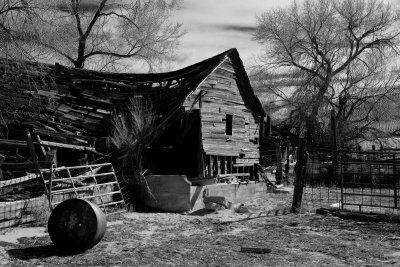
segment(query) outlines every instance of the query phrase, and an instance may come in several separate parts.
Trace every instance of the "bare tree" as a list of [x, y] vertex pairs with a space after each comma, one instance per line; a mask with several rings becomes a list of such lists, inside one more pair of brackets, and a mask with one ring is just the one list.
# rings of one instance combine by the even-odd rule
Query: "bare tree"
[[[36, 48], [29, 55], [39, 60], [54, 61], [62, 61], [78, 68], [84, 68], [118, 70], [133, 62], [138, 63], [144, 63], [152, 68], [172, 56], [178, 44], [178, 40], [183, 35], [182, 24], [171, 22], [172, 13], [180, 7], [180, 0], [132, 0], [118, 1], [107, 0], [95, 1], [75, 0], [33, 1], [29, 3], [22, 0], [20, 2], [37, 11], [38, 16], [24, 15], [23, 19], [29, 19], [30, 26], [26, 29], [21, 29], [21, 21], [13, 25], [7, 25], [14, 33], [26, 32], [9, 41], [19, 44], [28, 44]], [[8, 20], [10, 12], [3, 14]], [[26, 33], [33, 37], [26, 40]]]
[[390, 69], [395, 67], [393, 59], [398, 55], [398, 45], [400, 30], [398, 26], [400, 21], [399, 12], [388, 3], [376, 0], [340, 0], [336, 1], [322, 0], [306, 0], [300, 4], [294, 3], [286, 8], [278, 8], [264, 13], [257, 18], [257, 30], [255, 34], [255, 39], [265, 46], [266, 53], [262, 59], [261, 69], [264, 74], [268, 73], [267, 79], [272, 76], [277, 83], [268, 85], [270, 91], [278, 97], [285, 104], [291, 106], [291, 114], [295, 114], [303, 121], [309, 141], [313, 139], [318, 126], [329, 113], [329, 109], [335, 108], [341, 127], [354, 118], [354, 114], [362, 108], [366, 109], [364, 115], [356, 115], [357, 119], [361, 121], [368, 117], [373, 109], [373, 104], [387, 96], [389, 92], [394, 90], [398, 75]]
[[33, 0], [0, 0], [0, 56], [7, 58], [26, 58], [33, 60], [31, 53], [34, 53], [35, 48], [27, 44], [31, 42], [30, 38], [34, 37], [34, 35], [30, 33], [32, 28], [33, 23], [37, 20], [39, 13], [39, 8], [37, 5], [37, 1]]

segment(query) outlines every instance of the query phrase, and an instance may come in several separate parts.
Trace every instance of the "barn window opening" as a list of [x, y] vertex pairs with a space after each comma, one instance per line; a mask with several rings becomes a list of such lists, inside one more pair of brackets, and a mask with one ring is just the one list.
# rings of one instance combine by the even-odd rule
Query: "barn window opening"
[[226, 135], [232, 135], [233, 118], [233, 115], [229, 114], [226, 114], [225, 123], [226, 121]]

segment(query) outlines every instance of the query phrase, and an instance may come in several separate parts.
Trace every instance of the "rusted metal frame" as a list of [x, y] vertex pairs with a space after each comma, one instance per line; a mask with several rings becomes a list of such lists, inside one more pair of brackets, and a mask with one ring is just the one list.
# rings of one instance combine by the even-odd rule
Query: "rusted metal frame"
[[[57, 190], [53, 190], [53, 195], [60, 194], [67, 192], [77, 192], [79, 191], [88, 189], [93, 188], [93, 185], [87, 185], [89, 186], [85, 186], [73, 188], [63, 189]], [[117, 184], [117, 181], [112, 181], [114, 182], [110, 182], [101, 184], [102, 185], [110, 185]]]
[[49, 200], [50, 208], [51, 211], [53, 209], [52, 200], [53, 200], [52, 196], [52, 192], [53, 178], [54, 173], [53, 169], [53, 165], [51, 165], [50, 168], [49, 186], [48, 196]]
[[[114, 173], [114, 178], [116, 182], [121, 199], [123, 206], [124, 210], [126, 207], [126, 203], [124, 199], [120, 185], [118, 181], [118, 179], [116, 175], [115, 176], [115, 171], [113, 165], [109, 164], [111, 165], [111, 172]], [[114, 213], [109, 213], [111, 214], [118, 213], [116, 212], [112, 212]]]
[[77, 198], [79, 197], [79, 196], [76, 190], [75, 184], [72, 178], [72, 176], [70, 172], [69, 168], [66, 169], [68, 174], [74, 190], [74, 192]]
[[[121, 193], [118, 191], [112, 191], [114, 192], [99, 194], [89, 196], [85, 196], [79, 198], [81, 199], [90, 199], [102, 196], [113, 195]], [[62, 202], [56, 202], [54, 203], [52, 204], [54, 205], [56, 205]]]
[[[342, 160], [345, 158], [343, 154], [353, 154], [354, 151], [342, 151], [339, 155], [340, 171], [342, 180], [341, 187], [341, 199], [342, 205], [349, 205], [362, 207], [389, 208], [398, 209], [398, 188], [396, 159], [397, 157], [395, 152], [385, 152], [375, 153], [386, 158], [377, 159], [373, 157], [374, 160], [369, 160], [365, 162], [352, 160], [348, 161]], [[370, 170], [370, 174], [373, 166], [380, 172], [377, 174], [380, 179], [385, 178], [387, 179], [384, 184], [380, 183], [378, 189], [378, 193], [374, 193], [371, 182], [358, 182], [358, 180], [347, 182], [344, 181], [344, 164], [353, 164], [370, 165], [370, 168], [360, 168], [363, 169]], [[349, 196], [358, 197], [362, 197], [360, 203], [355, 203], [349, 200]], [[381, 173], [381, 168], [383, 165], [388, 170], [392, 170], [392, 175], [386, 174], [387, 175]], [[371, 185], [370, 192], [366, 193], [364, 189], [365, 184], [366, 186]], [[364, 202], [364, 196], [370, 197], [370, 202], [368, 203]], [[361, 192], [357, 192], [354, 188], [361, 185], [364, 185], [360, 188]], [[365, 153], [358, 151], [358, 154], [374, 154], [374, 152]], [[393, 199], [394, 205], [385, 203], [388, 201], [391, 202], [390, 199]], [[374, 205], [373, 198], [374, 198], [380, 202]], [[351, 186], [352, 191], [346, 190], [347, 186]], [[357, 172], [353, 174], [367, 174], [369, 173], [361, 173]], [[352, 172], [347, 174], [352, 174]]]
[[58, 167], [53, 170], [57, 171], [69, 169], [71, 170], [75, 169], [79, 169], [86, 168], [90, 166], [94, 168], [97, 167], [112, 166], [112, 164], [110, 163], [102, 163], [98, 164], [94, 164], [82, 166], [78, 166], [64, 167]]
[[[88, 178], [92, 177], [92, 175], [82, 175], [73, 177], [72, 178], [73, 179], [81, 179]], [[106, 172], [108, 173], [104, 173], [96, 174], [96, 177], [107, 176], [111, 176], [114, 174], [111, 172]], [[58, 178], [53, 180], [53, 182], [60, 182], [68, 180], [70, 180], [71, 178], [67, 177], [69, 178]], [[87, 166], [82, 166], [85, 167]]]
[[[97, 189], [98, 193], [100, 196], [101, 203], [104, 204], [104, 200], [102, 195], [101, 194], [100, 188], [97, 182], [96, 176], [93, 172], [93, 170], [91, 166], [89, 166], [91, 175], [92, 179], [93, 178], [95, 185], [95, 186]], [[107, 210], [108, 209], [104, 208], [104, 211], [107, 217]]]

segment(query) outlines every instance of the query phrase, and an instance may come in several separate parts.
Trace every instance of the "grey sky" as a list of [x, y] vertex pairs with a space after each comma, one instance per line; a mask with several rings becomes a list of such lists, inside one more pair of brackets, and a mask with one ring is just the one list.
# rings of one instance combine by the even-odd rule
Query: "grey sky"
[[[226, 50], [232, 48], [237, 48], [245, 66], [249, 66], [253, 61], [254, 56], [263, 50], [255, 41], [252, 41], [252, 35], [256, 21], [255, 17], [265, 11], [277, 6], [285, 6], [290, 4], [293, 0], [184, 0], [183, 7], [176, 15], [176, 20], [183, 23], [187, 33], [182, 39], [178, 54], [178, 58], [174, 65], [174, 69], [184, 67], [213, 56]], [[390, 0], [398, 4], [400, 0]]]
[[175, 64], [175, 68], [181, 68], [205, 59], [231, 48], [237, 48], [245, 65], [250, 63], [253, 56], [262, 49], [256, 42], [251, 40], [255, 25], [255, 16], [277, 5], [284, 5], [290, 3], [290, 0], [280, 0], [280, 1], [266, 0], [185, 0], [182, 8], [176, 15], [176, 20], [183, 23], [187, 33], [181, 40], [178, 59]]

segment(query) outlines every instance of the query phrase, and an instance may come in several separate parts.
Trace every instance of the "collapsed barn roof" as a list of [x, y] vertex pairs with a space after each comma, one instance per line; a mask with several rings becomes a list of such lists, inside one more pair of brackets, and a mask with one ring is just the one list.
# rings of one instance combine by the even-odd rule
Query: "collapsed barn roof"
[[231, 61], [236, 71], [236, 78], [240, 93], [246, 106], [255, 114], [259, 116], [264, 116], [264, 111], [259, 99], [255, 96], [242, 62], [236, 49], [231, 49], [198, 63], [179, 70], [165, 73], [145, 74], [115, 73], [95, 71], [65, 67], [59, 64], [53, 65], [32, 62], [20, 61], [0, 60], [0, 124], [19, 124], [32, 125], [41, 130], [66, 134], [86, 136], [90, 137], [105, 136], [106, 123], [111, 114], [127, 103], [130, 98], [150, 99], [160, 117], [159, 125], [167, 124], [178, 113], [182, 111], [182, 105], [187, 96], [197, 88], [208, 75], [228, 57]]

